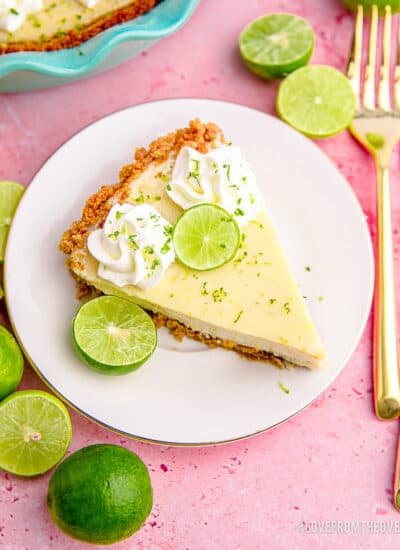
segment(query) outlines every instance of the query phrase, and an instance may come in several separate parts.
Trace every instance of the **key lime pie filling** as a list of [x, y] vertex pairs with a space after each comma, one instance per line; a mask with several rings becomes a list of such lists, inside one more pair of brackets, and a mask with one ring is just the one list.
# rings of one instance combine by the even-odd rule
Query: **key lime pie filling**
[[148, 12], [157, 4], [159, 0], [13, 0], [0, 0], [0, 54], [10, 53], [20, 51], [42, 51], [62, 49], [77, 46], [101, 32], [112, 26], [135, 18]]
[[[226, 142], [221, 129], [213, 123], [204, 124], [196, 119], [184, 128], [153, 141], [147, 149], [137, 148], [134, 163], [121, 168], [119, 183], [111, 186], [104, 186], [87, 200], [80, 220], [75, 222], [63, 235], [59, 248], [67, 255], [67, 265], [78, 282], [82, 293], [94, 288], [97, 292], [123, 297], [136, 303], [151, 313], [158, 327], [165, 325], [179, 340], [186, 336], [212, 346], [233, 350], [249, 358], [270, 362], [280, 367], [291, 366], [320, 367], [325, 361], [325, 351], [268, 215], [252, 168], [243, 156], [239, 147]], [[214, 269], [191, 269], [178, 260], [174, 247], [174, 228], [183, 214], [200, 205], [217, 205], [240, 230], [237, 252], [226, 264]], [[186, 235], [190, 253], [191, 235]], [[221, 250], [227, 244], [220, 242]]]

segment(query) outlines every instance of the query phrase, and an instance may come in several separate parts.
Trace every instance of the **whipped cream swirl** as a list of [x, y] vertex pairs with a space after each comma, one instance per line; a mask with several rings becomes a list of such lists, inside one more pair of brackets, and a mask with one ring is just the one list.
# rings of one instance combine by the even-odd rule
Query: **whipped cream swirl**
[[183, 147], [178, 154], [172, 173], [171, 180], [166, 189], [169, 196], [173, 201], [184, 209], [203, 203], [213, 203], [222, 207], [234, 216], [239, 226], [244, 225], [256, 217], [260, 208], [259, 193], [253, 170], [243, 158], [239, 147], [231, 146], [221, 146], [203, 155], [191, 147]]
[[175, 259], [171, 236], [171, 226], [159, 213], [153, 206], [147, 204], [135, 205], [127, 203], [113, 205], [109, 213], [102, 229], [96, 230], [89, 235], [87, 243], [88, 249], [91, 254], [99, 263], [98, 276], [111, 282], [120, 287], [130, 284], [146, 289], [153, 287], [162, 279], [165, 271]]
[[14, 32], [24, 23], [28, 15], [41, 11], [43, 8], [43, 0], [0, 0], [0, 30], [4, 30], [8, 32]]

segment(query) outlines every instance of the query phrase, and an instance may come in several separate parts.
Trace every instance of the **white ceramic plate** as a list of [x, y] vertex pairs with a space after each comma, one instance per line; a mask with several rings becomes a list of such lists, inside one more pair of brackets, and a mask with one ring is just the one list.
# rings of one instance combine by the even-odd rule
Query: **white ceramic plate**
[[[5, 279], [8, 308], [16, 334], [28, 357], [46, 383], [68, 403], [87, 416], [108, 427], [128, 435], [156, 442], [197, 445], [224, 442], [252, 435], [272, 427], [300, 411], [325, 389], [341, 371], [359, 340], [370, 310], [373, 285], [373, 258], [369, 233], [363, 214], [350, 187], [332, 163], [313, 143], [274, 118], [243, 106], [210, 100], [176, 99], [139, 105], [113, 114], [87, 127], [68, 141], [45, 163], [32, 182], [19, 205], [10, 233], [6, 255]], [[154, 138], [182, 126], [195, 117], [220, 124], [229, 139], [241, 146], [244, 155], [253, 165], [269, 211], [327, 350], [329, 363], [323, 370], [312, 372], [302, 368], [282, 372], [271, 366], [247, 361], [232, 352], [208, 349], [197, 343], [179, 344], [165, 333], [161, 334], [159, 346], [150, 361], [137, 371], [122, 377], [108, 377], [92, 371], [77, 359], [71, 342], [71, 321], [80, 303], [75, 298], [75, 284], [64, 265], [64, 258], [57, 248], [62, 232], [80, 215], [85, 199], [102, 184], [117, 182], [120, 167], [131, 161], [135, 146], [147, 145]], [[287, 396], [279, 387], [280, 380], [291, 390]]]

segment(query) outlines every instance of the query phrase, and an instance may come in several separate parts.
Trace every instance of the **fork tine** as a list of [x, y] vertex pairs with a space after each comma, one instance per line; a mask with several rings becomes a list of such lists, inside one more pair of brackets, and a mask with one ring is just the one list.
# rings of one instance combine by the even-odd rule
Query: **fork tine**
[[[362, 50], [363, 24], [363, 7], [358, 4], [355, 27], [352, 45], [346, 72], [356, 98], [357, 106], [357, 110], [360, 110], [360, 88], [361, 72]], [[399, 66], [399, 102], [400, 100], [400, 64]]]
[[394, 106], [396, 110], [400, 110], [400, 26], [399, 24], [398, 33], [397, 58], [397, 60], [394, 75]]
[[375, 110], [375, 78], [376, 60], [377, 42], [378, 20], [378, 9], [376, 5], [373, 5], [372, 8], [369, 47], [368, 62], [366, 67], [364, 91], [363, 100], [364, 108], [368, 110]]
[[390, 88], [390, 60], [391, 38], [391, 25], [392, 19], [390, 6], [385, 6], [385, 14], [384, 27], [383, 40], [382, 61], [380, 69], [380, 78], [378, 96], [378, 104], [381, 109], [387, 112], [391, 111]]

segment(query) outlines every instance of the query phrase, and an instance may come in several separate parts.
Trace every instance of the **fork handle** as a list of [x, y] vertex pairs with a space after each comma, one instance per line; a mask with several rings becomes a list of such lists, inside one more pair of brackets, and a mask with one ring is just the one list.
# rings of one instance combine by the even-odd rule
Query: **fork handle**
[[374, 382], [376, 415], [382, 419], [392, 419], [400, 416], [400, 393], [399, 354], [397, 336], [397, 322], [393, 252], [389, 168], [377, 162], [377, 262], [375, 296], [374, 337]]

